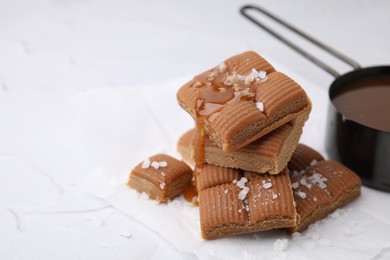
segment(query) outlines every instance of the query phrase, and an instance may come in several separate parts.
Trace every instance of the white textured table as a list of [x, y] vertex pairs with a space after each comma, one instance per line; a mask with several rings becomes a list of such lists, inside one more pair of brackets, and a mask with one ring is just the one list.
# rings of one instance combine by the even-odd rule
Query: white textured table
[[[316, 230], [302, 234], [301, 242], [289, 238], [289, 246], [274, 254], [273, 241], [287, 237], [280, 233], [269, 233], [255, 237], [246, 236], [215, 243], [195, 240], [193, 247], [168, 235], [181, 230], [156, 229], [141, 207], [134, 212], [134, 207], [122, 205], [124, 192], [117, 188], [112, 196], [112, 188], [124, 182], [123, 178], [135, 163], [156, 152], [174, 153], [175, 143], [180, 134], [192, 125], [191, 119], [176, 104], [174, 93], [186, 80], [232, 55], [250, 49], [259, 52], [280, 70], [296, 79], [307, 91], [313, 101], [313, 109], [301, 140], [324, 153], [324, 127], [327, 104], [326, 89], [332, 81], [331, 77], [240, 16], [237, 9], [245, 2], [236, 1], [114, 1], [57, 0], [47, 1], [7, 0], [0, 3], [0, 259], [153, 259], [240, 258], [254, 259], [310, 257], [344, 259], [385, 259], [390, 257], [390, 221], [385, 209], [389, 204], [390, 194], [363, 188], [363, 197], [325, 221], [319, 229], [340, 230], [340, 236]], [[364, 66], [390, 63], [390, 35], [387, 30], [390, 23], [390, 3], [386, 1], [279, 1], [258, 1], [261, 5], [339, 50], [354, 58]], [[335, 66], [341, 72], [347, 72], [349, 68], [312, 47], [302, 43], [304, 47]], [[181, 199], [161, 210], [163, 215], [156, 221], [169, 224], [169, 214], [183, 207]], [[224, 244], [236, 243], [238, 251], [227, 256], [219, 251]], [[129, 202], [135, 199], [153, 210], [162, 209], [130, 193]], [[333, 237], [353, 242], [342, 248], [331, 241]], [[263, 243], [272, 243], [268, 251], [257, 252]], [[183, 215], [196, 213], [196, 209], [185, 209]]]

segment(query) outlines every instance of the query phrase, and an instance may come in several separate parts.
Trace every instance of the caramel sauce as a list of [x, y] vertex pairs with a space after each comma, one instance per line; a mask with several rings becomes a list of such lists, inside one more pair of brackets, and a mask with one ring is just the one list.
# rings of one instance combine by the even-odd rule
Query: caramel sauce
[[390, 132], [390, 76], [383, 76], [381, 77], [369, 78], [350, 83], [338, 91], [332, 99], [332, 101], [335, 106], [348, 120], [352, 120], [369, 127], [380, 130]]
[[198, 195], [198, 193], [195, 185], [191, 185], [185, 189], [183, 193], [185, 200], [197, 206], [198, 206], [198, 200], [196, 198]]

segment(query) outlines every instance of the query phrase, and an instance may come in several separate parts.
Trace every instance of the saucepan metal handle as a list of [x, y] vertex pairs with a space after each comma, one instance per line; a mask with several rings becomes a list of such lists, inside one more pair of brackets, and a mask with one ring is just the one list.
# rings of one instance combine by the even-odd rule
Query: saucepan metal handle
[[321, 68], [329, 73], [336, 78], [341, 75], [334, 69], [325, 63], [304, 50], [283, 36], [253, 17], [254, 16], [249, 15], [247, 11], [252, 10], [259, 12], [289, 29], [320, 48], [344, 62], [348, 64], [356, 70], [362, 68], [357, 62], [336, 50], [319, 41], [311, 36], [305, 33], [274, 15], [260, 7], [252, 5], [246, 5], [240, 8], [240, 13], [245, 17], [284, 43]]

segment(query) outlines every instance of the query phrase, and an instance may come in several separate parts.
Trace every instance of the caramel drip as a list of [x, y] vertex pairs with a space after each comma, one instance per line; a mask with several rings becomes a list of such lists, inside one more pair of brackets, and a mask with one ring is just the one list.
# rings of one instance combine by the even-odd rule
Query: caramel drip
[[196, 198], [198, 195], [197, 189], [195, 185], [193, 183], [192, 185], [187, 187], [184, 191], [183, 193], [185, 200], [189, 202], [195, 204], [193, 205], [198, 206], [198, 200]]

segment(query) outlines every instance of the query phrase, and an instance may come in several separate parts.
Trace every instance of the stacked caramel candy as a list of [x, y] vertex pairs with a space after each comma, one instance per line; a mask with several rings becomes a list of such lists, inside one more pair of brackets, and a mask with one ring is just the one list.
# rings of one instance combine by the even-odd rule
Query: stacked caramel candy
[[[353, 172], [336, 162], [325, 161], [321, 155], [307, 146], [297, 144], [311, 109], [311, 102], [303, 89], [294, 81], [287, 76], [277, 71], [264, 59], [254, 52], [249, 51], [230, 58], [211, 69], [197, 76], [178, 90], [177, 97], [179, 103], [195, 120], [195, 128], [185, 133], [178, 142], [178, 149], [184, 160], [193, 165], [194, 186], [198, 196], [202, 237], [209, 239], [278, 228], [288, 228], [291, 232], [303, 230], [311, 223], [323, 217], [360, 194], [361, 181]], [[155, 188], [157, 192], [164, 193], [164, 189], [158, 189], [158, 182], [151, 186], [144, 181], [155, 175], [160, 179], [159, 173], [150, 172], [148, 167], [142, 168], [143, 162], [133, 170], [129, 180], [129, 185], [137, 190], [149, 192], [151, 188]], [[171, 186], [180, 187], [174, 194], [178, 194], [191, 184], [189, 177], [189, 170], [183, 166], [179, 167], [173, 163], [175, 167], [183, 170], [170, 181], [174, 184], [176, 179], [182, 179]], [[185, 164], [178, 160], [176, 164]], [[167, 168], [170, 164], [163, 163]]]

